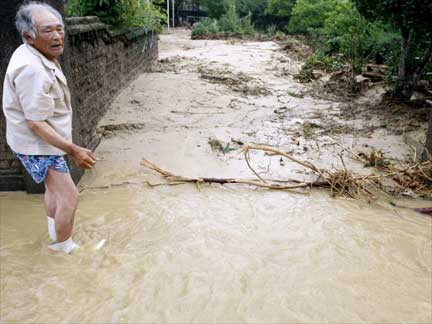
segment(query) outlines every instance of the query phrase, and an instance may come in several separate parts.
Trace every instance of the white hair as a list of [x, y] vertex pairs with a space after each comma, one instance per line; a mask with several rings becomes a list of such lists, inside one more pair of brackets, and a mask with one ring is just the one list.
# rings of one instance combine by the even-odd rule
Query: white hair
[[58, 11], [48, 4], [34, 1], [31, 1], [21, 6], [17, 12], [15, 21], [16, 27], [22, 38], [26, 43], [25, 34], [27, 34], [34, 39], [35, 39], [37, 35], [37, 31], [35, 27], [35, 20], [33, 14], [36, 11], [47, 11], [53, 14], [57, 18], [58, 18], [62, 25], [64, 25], [63, 20], [61, 15]]

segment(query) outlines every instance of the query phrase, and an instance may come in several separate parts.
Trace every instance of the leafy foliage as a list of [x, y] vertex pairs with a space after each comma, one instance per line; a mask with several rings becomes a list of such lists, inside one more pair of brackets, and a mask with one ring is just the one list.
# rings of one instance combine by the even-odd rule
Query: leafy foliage
[[395, 93], [396, 97], [409, 97], [412, 90], [416, 85], [421, 76], [425, 70], [430, 69], [430, 64], [432, 53], [432, 1], [428, 0], [407, 0], [403, 1], [397, 0], [353, 0], [360, 12], [367, 17], [374, 19], [383, 21], [393, 25], [400, 31], [401, 39], [401, 47], [398, 72], [398, 83]]
[[235, 5], [231, 4], [227, 11], [219, 20], [217, 19], [207, 18], [200, 22], [197, 26], [192, 33], [192, 38], [197, 38], [205, 36], [223, 34], [245, 34], [249, 35], [255, 33], [255, 29], [251, 21], [251, 15], [248, 15], [242, 18], [237, 13]]
[[162, 22], [167, 18], [153, 3], [142, 0], [68, 0], [66, 7], [66, 14], [69, 16], [84, 16], [91, 15], [98, 16], [105, 23], [117, 27], [145, 27], [151, 30], [155, 30], [160, 31]]
[[236, 6], [238, 10], [239, 15], [242, 16], [246, 16], [250, 14], [255, 17], [259, 16], [263, 16], [266, 9], [268, 5], [268, 0], [237, 0], [236, 2]]
[[216, 0], [218, 1], [212, 0], [200, 0], [199, 3], [203, 9], [205, 11], [208, 13], [209, 17], [216, 18], [220, 18], [226, 11], [227, 5], [229, 5], [229, 0]]
[[250, 14], [242, 18], [241, 19], [238, 13], [237, 14], [236, 5], [232, 2], [229, 6], [227, 11], [218, 21], [221, 31], [226, 32], [240, 34], [252, 34], [255, 32], [254, 27], [251, 21], [251, 16]]
[[333, 0], [298, 0], [292, 10], [291, 17], [288, 30], [293, 33], [312, 34], [319, 29], [324, 27], [324, 22], [330, 15], [335, 4]]
[[218, 21], [215, 19], [210, 18], [206, 18], [201, 21], [193, 31], [192, 34], [192, 38], [198, 38], [214, 34], [218, 34], [220, 31], [219, 24], [218, 26]]
[[280, 17], [283, 17], [287, 19], [291, 16], [291, 12], [296, 2], [296, 0], [268, 0], [268, 5], [266, 11], [269, 15], [270, 14]]
[[227, 12], [220, 18], [218, 22], [220, 27], [222, 31], [226, 32], [241, 33], [242, 29], [242, 22], [236, 10], [236, 7], [234, 3], [231, 3], [228, 8]]
[[160, 12], [157, 7], [150, 3], [142, 3], [139, 7], [135, 7], [130, 6], [125, 12], [124, 19], [125, 25], [131, 27], [144, 27], [149, 30], [161, 31], [161, 23], [166, 21], [166, 15]]
[[330, 15], [326, 18], [322, 32], [325, 37], [325, 48], [327, 52], [331, 54], [340, 52], [351, 58], [351, 61], [354, 69], [359, 70], [361, 69], [364, 59], [367, 58], [374, 44], [371, 31], [375, 27], [368, 23], [365, 18], [361, 16], [351, 2], [340, 1], [336, 2]]

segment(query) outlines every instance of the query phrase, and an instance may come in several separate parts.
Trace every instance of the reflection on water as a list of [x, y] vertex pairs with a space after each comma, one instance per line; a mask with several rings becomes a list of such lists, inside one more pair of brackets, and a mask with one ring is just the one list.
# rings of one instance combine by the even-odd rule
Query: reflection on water
[[[200, 189], [190, 186], [148, 188], [130, 186], [104, 190], [84, 191], [77, 216], [75, 238], [82, 248], [71, 256], [57, 254], [46, 249], [48, 239], [41, 196], [29, 196], [22, 193], [1, 193], [1, 244], [0, 251], [1, 273], [0, 317], [2, 322], [63, 322], [67, 323], [168, 322], [306, 322], [323, 323], [396, 322], [431, 323], [432, 284], [431, 219], [407, 210], [372, 206], [355, 201], [330, 199], [326, 192], [315, 192], [310, 197], [286, 193], [215, 186]], [[104, 238], [106, 244], [98, 251], [94, 246]]]

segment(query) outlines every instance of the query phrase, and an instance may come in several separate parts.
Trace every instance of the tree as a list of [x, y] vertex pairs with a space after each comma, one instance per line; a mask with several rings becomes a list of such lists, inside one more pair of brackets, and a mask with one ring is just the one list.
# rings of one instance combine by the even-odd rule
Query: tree
[[268, 6], [266, 10], [266, 13], [280, 17], [286, 17], [289, 21], [290, 15], [291, 17], [291, 12], [296, 2], [296, 0], [269, 0], [268, 2]]
[[231, 1], [227, 0], [199, 0], [198, 3], [202, 6], [203, 10], [207, 12], [210, 17], [215, 18], [219, 18], [226, 12], [227, 6]]
[[394, 93], [394, 98], [404, 99], [409, 98], [417, 85], [432, 55], [432, 0], [353, 0], [360, 12], [367, 17], [388, 22], [395, 26], [401, 32], [401, 40], [400, 53], [397, 82]]
[[253, 15], [262, 15], [264, 12], [268, 4], [268, 0], [237, 0], [237, 6], [240, 16], [245, 16], [249, 14], [250, 13]]
[[289, 24], [289, 31], [293, 33], [298, 33], [309, 34], [315, 31], [324, 27], [325, 20], [326, 20], [335, 5], [335, 1], [331, 0], [298, 0], [295, 4], [291, 14], [291, 18]]
[[364, 60], [367, 56], [368, 48], [371, 42], [376, 40], [371, 38], [370, 31], [371, 27], [363, 16], [361, 16], [357, 9], [353, 6], [352, 2], [341, 0], [336, 0], [331, 11], [329, 11], [324, 23], [324, 27], [320, 33], [326, 38], [325, 47], [326, 51], [330, 54], [340, 52], [350, 57], [352, 68], [352, 75], [353, 81], [357, 71], [361, 69]]

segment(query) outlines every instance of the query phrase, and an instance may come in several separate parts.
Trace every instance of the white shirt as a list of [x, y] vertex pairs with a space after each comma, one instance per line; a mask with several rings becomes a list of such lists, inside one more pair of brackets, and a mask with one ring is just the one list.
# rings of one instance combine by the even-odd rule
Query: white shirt
[[9, 63], [4, 81], [3, 96], [3, 109], [6, 119], [6, 135], [7, 143], [14, 152], [27, 155], [65, 155], [65, 152], [47, 143], [28, 127], [27, 121], [46, 121], [61, 136], [67, 141], [72, 142], [72, 111], [70, 103], [70, 94], [65, 77], [60, 68], [29, 44], [23, 44], [14, 51]]

